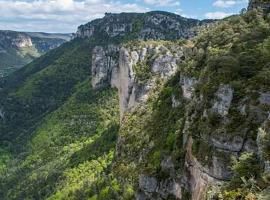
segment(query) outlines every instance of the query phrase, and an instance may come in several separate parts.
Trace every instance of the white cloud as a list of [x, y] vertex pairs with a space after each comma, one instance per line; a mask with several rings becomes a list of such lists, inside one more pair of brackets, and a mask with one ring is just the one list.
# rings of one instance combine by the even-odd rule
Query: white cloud
[[174, 13], [183, 17], [187, 18], [191, 18], [195, 19], [199, 17], [195, 15], [190, 15], [183, 13], [183, 10], [181, 9], [176, 9]]
[[180, 6], [180, 2], [175, 0], [144, 0], [144, 3], [149, 4], [147, 5], [160, 6], [172, 7], [175, 6]]
[[239, 4], [245, 4], [249, 1], [247, 0], [216, 0], [213, 4], [213, 6], [221, 8], [227, 8], [232, 7]]
[[234, 6], [236, 3], [236, 1], [232, 0], [218, 0], [214, 2], [213, 5], [213, 6], [218, 7], [226, 8]]
[[216, 11], [218, 12], [209, 12], [205, 14], [206, 19], [207, 18], [214, 19], [220, 19], [224, 18], [233, 14], [233, 13], [220, 12]]
[[85, 23], [93, 19], [103, 16], [105, 12], [111, 12], [115, 13], [124, 12], [145, 12], [147, 9], [136, 4], [130, 3], [120, 3], [119, 1], [101, 0], [35, 0], [31, 1], [27, 0], [12, 0], [10, 1], [0, 0], [0, 11], [1, 15], [0, 22], [0, 29], [8, 29], [30, 31], [64, 32], [75, 32], [78, 25]]

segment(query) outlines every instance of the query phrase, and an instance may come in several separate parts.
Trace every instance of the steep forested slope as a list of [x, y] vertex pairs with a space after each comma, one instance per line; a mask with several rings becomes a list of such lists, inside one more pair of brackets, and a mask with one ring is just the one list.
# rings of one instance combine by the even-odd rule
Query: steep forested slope
[[[50, 196], [57, 189], [56, 187], [65, 177], [80, 182], [82, 178], [72, 174], [72, 168], [89, 171], [97, 173], [95, 177], [87, 177], [87, 181], [95, 181], [111, 162], [115, 144], [119, 121], [117, 96], [114, 90], [95, 91], [91, 90], [90, 76], [91, 44], [84, 40], [75, 40], [54, 50], [13, 74], [3, 84], [2, 97], [1, 108], [3, 115], [1, 121], [1, 165], [1, 198], [6, 199], [43, 199]], [[84, 166], [80, 166], [86, 161], [90, 163]], [[10, 158], [13, 162], [6, 166]], [[76, 184], [76, 188], [84, 187]], [[70, 187], [75, 187], [72, 181]], [[59, 186], [59, 192], [64, 188]], [[73, 190], [67, 187], [66, 191]], [[12, 173], [7, 169], [11, 167]]]
[[81, 39], [77, 38], [46, 54], [15, 73], [1, 83], [3, 88], [0, 92], [0, 136], [1, 140], [0, 163], [0, 199], [88, 199], [125, 199], [230, 199], [269, 199], [269, 177], [270, 139], [269, 135], [270, 75], [269, 69], [270, 57], [270, 19], [263, 12], [254, 10], [240, 16], [234, 16], [218, 22], [214, 25], [202, 30], [198, 36], [189, 40], [165, 41], [131, 41], [121, 44], [131, 35], [111, 36], [104, 41], [91, 36]]
[[39, 33], [31, 32], [33, 33], [10, 31], [4, 31], [0, 30], [0, 77], [4, 77], [16, 70], [22, 67], [30, 62], [34, 59], [49, 51], [50, 50], [59, 46], [70, 39], [71, 35], [67, 34], [57, 34]]
[[103, 172], [108, 168], [112, 160], [117, 133], [119, 125], [118, 107], [118, 103], [115, 91], [110, 90], [106, 90], [99, 92], [93, 91], [89, 88], [90, 80], [85, 80], [84, 82], [76, 86], [75, 92], [64, 105], [45, 117], [38, 127], [33, 133], [34, 137], [29, 141], [28, 146], [29, 153], [25, 155], [22, 161], [18, 160], [12, 165], [14, 172], [1, 180], [7, 190], [4, 198], [9, 199], [22, 199], [26, 198], [35, 199], [43, 199], [52, 195], [53, 191], [57, 193], [50, 199], [65, 199], [72, 194], [75, 198], [80, 199], [84, 197], [83, 192], [90, 190], [93, 183], [101, 180]]
[[73, 42], [60, 47], [60, 48], [52, 51], [48, 54], [38, 59], [24, 68], [15, 73], [3, 83], [3, 90], [1, 90], [1, 96], [6, 98], [1, 98], [1, 107], [5, 107], [4, 113], [5, 116], [1, 124], [1, 134], [2, 142], [7, 141], [17, 141], [16, 144], [23, 146], [31, 131], [35, 129], [37, 123], [48, 113], [60, 106], [69, 96], [73, 91], [75, 85], [89, 76], [89, 63], [90, 57], [89, 53], [91, 46], [81, 41], [73, 41]]

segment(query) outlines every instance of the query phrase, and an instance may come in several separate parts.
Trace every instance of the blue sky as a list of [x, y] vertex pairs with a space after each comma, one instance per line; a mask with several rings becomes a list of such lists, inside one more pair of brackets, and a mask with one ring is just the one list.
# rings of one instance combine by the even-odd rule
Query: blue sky
[[239, 12], [242, 8], [247, 7], [248, 0], [0, 0], [0, 11], [1, 15], [0, 20], [0, 29], [5, 30], [32, 31], [54, 32], [65, 33], [75, 32], [77, 27], [78, 26], [92, 20], [93, 19], [103, 17], [105, 12], [111, 12], [115, 13], [124, 12], [145, 12], [153, 10], [160, 10], [172, 12], [181, 15], [185, 17], [201, 19], [212, 18], [222, 18]]

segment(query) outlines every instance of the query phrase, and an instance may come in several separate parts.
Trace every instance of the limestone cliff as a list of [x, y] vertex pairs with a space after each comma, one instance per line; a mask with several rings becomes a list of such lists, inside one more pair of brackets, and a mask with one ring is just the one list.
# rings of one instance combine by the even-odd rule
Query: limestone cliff
[[[169, 170], [167, 179], [159, 181], [157, 177], [142, 173], [137, 175], [139, 176], [137, 199], [147, 199], [166, 198], [170, 195], [177, 199], [184, 199], [183, 195], [184, 191], [189, 191], [193, 200], [199, 200], [205, 198], [205, 193], [208, 188], [214, 185], [220, 185], [232, 177], [230, 156], [238, 157], [241, 152], [248, 152], [255, 153], [259, 150], [255, 139], [250, 136], [251, 132], [252, 124], [243, 123], [244, 128], [236, 129], [234, 133], [228, 133], [228, 125], [233, 122], [229, 112], [232, 107], [232, 103], [235, 91], [232, 85], [228, 84], [221, 84], [217, 86], [216, 90], [207, 106], [203, 105], [207, 98], [203, 93], [195, 95], [196, 86], [203, 84], [203, 80], [180, 72], [178, 85], [180, 94], [172, 94], [171, 99], [172, 110], [181, 108], [185, 110], [184, 114], [185, 118], [183, 129], [182, 147], [186, 152], [182, 170], [177, 172], [176, 165], [169, 154], [161, 163], [164, 172]], [[118, 92], [121, 116], [123, 127], [125, 127], [126, 119], [125, 115], [131, 115], [147, 103], [155, 88], [160, 87], [160, 83], [164, 83], [177, 74], [175, 73], [184, 69], [179, 68], [183, 62], [198, 53], [198, 50], [188, 43], [182, 44], [167, 42], [149, 42], [143, 42], [129, 43], [123, 46], [115, 45], [103, 46], [98, 46], [93, 49], [92, 56], [92, 87], [97, 89], [107, 85], [118, 88]], [[267, 114], [257, 106], [252, 105], [248, 103], [248, 99], [244, 98], [237, 105], [233, 105], [238, 111], [240, 115], [248, 121], [250, 120], [262, 126], [267, 118]], [[120, 136], [118, 140], [118, 147], [119, 160], [125, 159], [123, 152], [133, 151], [129, 147], [130, 143], [126, 142], [126, 136]], [[201, 134], [196, 133], [195, 125], [204, 121], [214, 120], [216, 116], [219, 126], [210, 131], [208, 127], [197, 127]], [[149, 146], [145, 146], [138, 160], [133, 156], [133, 160], [137, 165], [145, 159], [146, 153], [153, 147]], [[261, 93], [259, 99], [262, 104], [269, 104], [269, 93]], [[258, 136], [257, 143], [261, 143], [265, 134], [262, 128]], [[204, 154], [200, 148], [205, 147], [209, 152]], [[266, 170], [269, 170], [268, 161], [265, 161]]]
[[117, 39], [121, 38], [134, 39], [141, 39], [145, 40], [150, 39], [169, 39], [190, 38], [197, 34], [200, 26], [206, 26], [214, 20], [203, 20], [203, 21], [192, 19], [185, 18], [178, 15], [166, 12], [154, 11], [155, 12], [141, 13], [122, 13], [118, 14], [106, 13], [102, 19], [97, 19], [93, 21], [79, 27], [75, 35], [75, 37], [83, 38], [88, 37], [98, 40], [101, 38], [112, 38]]
[[0, 32], [0, 36], [1, 48], [3, 52], [4, 48], [8, 46], [16, 48], [32, 47], [33, 45], [32, 41], [30, 36], [27, 35], [22, 33], [18, 33], [7, 31], [2, 31]]
[[31, 38], [28, 36], [18, 35], [18, 37], [14, 38], [12, 38], [12, 45], [18, 48], [26, 47], [30, 47], [33, 46]]
[[[95, 47], [92, 54], [92, 86], [97, 89], [107, 85], [117, 88], [120, 103], [121, 121], [121, 128], [117, 145], [117, 156], [115, 164], [115, 171], [121, 170], [119, 176], [122, 181], [134, 180], [136, 191], [136, 199], [140, 200], [151, 199], [190, 199], [194, 200], [213, 199], [212, 192], [215, 193], [223, 185], [234, 177], [232, 169], [233, 164], [232, 158], [238, 159], [244, 153], [257, 155], [264, 168], [265, 174], [269, 173], [269, 157], [265, 154], [266, 144], [269, 139], [269, 117], [266, 109], [270, 104], [269, 91], [261, 90], [256, 92], [255, 98], [254, 91], [239, 87], [233, 83], [216, 82], [215, 84], [208, 86], [209, 82], [216, 79], [212, 77], [203, 77], [209, 73], [208, 68], [201, 66], [199, 70], [192, 73], [187, 63], [193, 63], [194, 59], [204, 51], [189, 41], [183, 42], [165, 42], [149, 41], [147, 42], [131, 42], [121, 46], [117, 45], [99, 46]], [[158, 139], [170, 134], [167, 124], [160, 120], [168, 120], [167, 123], [175, 123], [177, 127], [175, 135], [169, 137], [175, 137], [175, 143], [166, 146], [167, 141]], [[158, 96], [160, 92], [166, 96], [166, 107], [154, 107], [161, 102]], [[179, 146], [177, 151], [168, 153], [165, 149], [175, 147], [176, 142]], [[129, 171], [127, 175], [120, 174], [124, 165]], [[206, 85], [211, 88], [211, 93], [206, 93], [203, 89]], [[244, 90], [248, 95], [239, 97], [239, 89], [243, 94]], [[159, 166], [157, 169], [153, 168], [152, 162]], [[156, 136], [156, 132], [160, 132], [164, 135]], [[165, 151], [164, 155], [160, 157], [161, 151]], [[162, 116], [167, 112], [168, 116]]]
[[98, 88], [108, 84], [118, 89], [120, 102], [120, 108], [121, 116], [123, 116], [124, 112], [132, 110], [138, 103], [146, 102], [148, 98], [148, 94], [155, 86], [157, 81], [161, 80], [165, 81], [174, 75], [178, 69], [178, 65], [188, 57], [192, 55], [193, 51], [192, 48], [187, 45], [178, 45], [168, 42], [140, 42], [137, 43], [124, 45], [121, 47], [117, 45], [109, 45], [105, 47], [98, 46], [93, 49], [92, 54], [92, 88]]

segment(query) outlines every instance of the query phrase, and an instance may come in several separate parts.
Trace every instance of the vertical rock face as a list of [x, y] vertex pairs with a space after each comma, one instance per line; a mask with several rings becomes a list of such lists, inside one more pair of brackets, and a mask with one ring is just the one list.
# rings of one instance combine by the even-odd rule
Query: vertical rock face
[[185, 76], [181, 76], [181, 85], [183, 93], [183, 96], [187, 99], [192, 99], [192, 98], [194, 91], [194, 87], [195, 85], [198, 81], [194, 78], [189, 77]]
[[93, 75], [92, 82], [92, 87], [98, 87], [98, 85], [103, 83], [103, 82], [107, 81], [108, 77], [109, 64], [108, 66], [107, 64], [107, 60], [105, 56], [105, 52], [102, 47], [96, 46], [92, 52], [92, 77]]
[[222, 116], [226, 116], [228, 113], [231, 103], [231, 102], [233, 98], [233, 91], [231, 87], [227, 85], [222, 85], [224, 86], [220, 86], [216, 94], [216, 97], [217, 99], [214, 104], [212, 109], [215, 113], [216, 112]]
[[158, 183], [156, 179], [153, 177], [149, 177], [144, 175], [140, 175], [139, 180], [139, 184], [140, 188], [146, 192], [152, 193], [150, 192], [155, 192], [157, 188], [157, 183]]
[[175, 199], [182, 199], [182, 191], [181, 184], [178, 179], [174, 179], [176, 176], [175, 167], [171, 157], [167, 157], [162, 161], [161, 165], [161, 169], [164, 173], [168, 173], [173, 178], [169, 178], [165, 180], [158, 180], [158, 178], [152, 176], [141, 174], [139, 177], [139, 189], [140, 189], [137, 193], [136, 199], [140, 200], [147, 199], [153, 199], [153, 197], [159, 199], [169, 199], [169, 197], [173, 197]]
[[[129, 110], [134, 107], [137, 103], [142, 102], [146, 102], [148, 96], [148, 92], [155, 86], [155, 82], [158, 77], [164, 80], [174, 75], [177, 69], [177, 63], [181, 62], [181, 58], [183, 54], [181, 50], [176, 54], [172, 54], [169, 49], [162, 45], [147, 45], [141, 48], [122, 48], [120, 53], [119, 72], [119, 93], [121, 113], [123, 114], [126, 110]], [[148, 73], [149, 77], [147, 77], [144, 81], [140, 74], [140, 70], [147, 70], [142, 73]]]
[[[197, 89], [200, 85], [204, 84], [204, 80], [184, 72], [181, 68], [182, 61], [197, 53], [192, 45], [179, 45], [169, 42], [151, 42], [144, 42], [130, 43], [122, 46], [112, 45], [94, 47], [92, 61], [92, 88], [99, 88], [107, 84], [118, 89], [121, 118], [127, 113], [132, 114], [137, 112], [141, 105], [147, 105], [151, 93], [160, 82], [165, 82], [171, 78], [176, 76], [176, 72], [179, 71], [177, 82], [173, 89], [177, 88], [177, 92], [169, 95], [170, 106], [177, 111], [181, 107], [183, 129], [181, 142], [183, 153], [180, 165], [171, 154], [161, 158], [158, 174], [138, 170], [136, 186], [136, 199], [140, 200], [171, 199], [187, 199], [198, 200], [205, 199], [209, 187], [221, 185], [232, 177], [232, 164], [231, 157], [238, 157], [243, 152], [258, 153], [266, 174], [270, 169], [269, 158], [266, 154], [267, 143], [270, 142], [268, 112], [262, 109], [261, 105], [269, 106], [269, 92], [259, 92], [257, 101], [259, 105], [252, 105], [250, 99], [245, 97], [237, 102], [233, 101], [236, 94], [235, 88], [229, 84], [215, 85], [210, 98]], [[146, 156], [156, 145], [151, 137], [139, 127], [143, 122], [139, 120], [139, 125], [133, 123], [126, 128], [130, 129], [135, 126], [135, 133], [126, 132], [118, 137], [117, 154], [120, 161], [128, 157], [128, 162], [135, 166], [147, 163]], [[250, 121], [255, 122], [261, 126], [257, 139], [254, 137], [253, 126]], [[240, 119], [244, 121], [234, 129], [230, 128], [231, 124], [236, 122], [230, 110]], [[139, 135], [143, 133], [139, 141], [134, 142], [134, 135]], [[130, 150], [135, 143], [135, 151]], [[126, 123], [126, 118], [123, 118], [122, 123]], [[139, 142], [148, 141], [143, 145]], [[146, 107], [142, 112], [148, 112]], [[168, 134], [166, 129], [163, 134]]]
[[156, 178], [144, 175], [140, 175], [139, 180], [139, 187], [141, 191], [139, 191], [136, 195], [136, 199], [139, 200], [153, 199], [153, 193], [155, 193], [161, 197], [157, 198], [158, 199], [167, 199], [170, 197], [174, 197], [174, 199], [178, 199], [180, 200], [182, 196], [182, 193], [180, 184], [171, 179], [172, 180], [167, 180], [160, 182], [158, 182]]
[[133, 69], [133, 64], [134, 60], [132, 59], [137, 59], [139, 58], [130, 57], [130, 55], [128, 51], [124, 48], [122, 48], [120, 53], [119, 62], [119, 73], [118, 75], [119, 83], [117, 87], [118, 89], [120, 105], [120, 114], [122, 118], [124, 112], [132, 105], [133, 105], [133, 107], [136, 102], [134, 101], [135, 97], [134, 91], [135, 77]]
[[212, 177], [204, 171], [204, 169], [193, 154], [192, 153], [192, 145], [193, 141], [191, 137], [190, 137], [187, 143], [187, 154], [185, 164], [185, 166], [187, 170], [187, 175], [188, 185], [189, 185], [192, 196], [192, 200], [199, 200], [204, 199], [205, 195], [205, 191], [206, 191], [208, 186], [210, 185], [218, 182], [219, 181]]
[[95, 47], [92, 52], [92, 87], [94, 88], [101, 87], [105, 84], [110, 84], [114, 86], [118, 85], [117, 80], [118, 82], [117, 72], [118, 68], [119, 56], [119, 46], [115, 45], [110, 45], [106, 47], [99, 46]]
[[[192, 52], [186, 51], [184, 50], [188, 47], [177, 47], [172, 45], [169, 49], [163, 44], [149, 44], [145, 43], [138, 46], [127, 46], [120, 48], [119, 46], [111, 45], [104, 47], [95, 47], [92, 54], [92, 87], [97, 88], [107, 84], [117, 88], [119, 93], [120, 107], [121, 117], [124, 112], [133, 108], [140, 102], [146, 102], [148, 98], [148, 93], [155, 85], [157, 79], [165, 80], [173, 76], [177, 70], [180, 62]], [[143, 77], [146, 73], [148, 77]]]
[[269, 120], [270, 119], [266, 120], [265, 121], [259, 129], [258, 132], [257, 138], [258, 154], [262, 163], [263, 163], [264, 170], [265, 174], [269, 174], [270, 172], [270, 158], [267, 152], [267, 147], [269, 150], [270, 136], [270, 125]]

